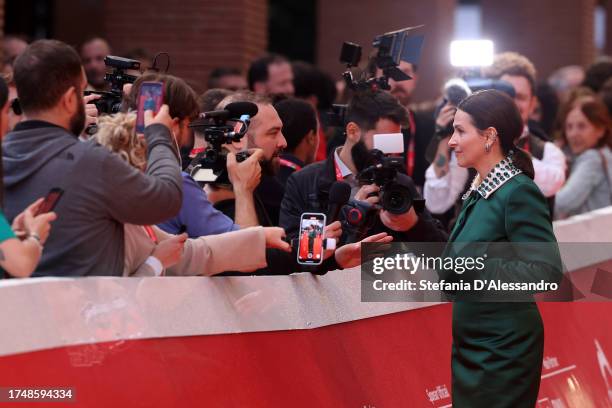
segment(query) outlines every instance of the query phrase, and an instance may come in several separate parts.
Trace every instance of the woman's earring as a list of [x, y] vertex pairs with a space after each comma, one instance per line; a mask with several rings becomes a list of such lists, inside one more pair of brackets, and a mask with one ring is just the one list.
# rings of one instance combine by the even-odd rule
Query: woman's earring
[[491, 144], [487, 143], [485, 145], [485, 152], [488, 153], [490, 152], [491, 148]]

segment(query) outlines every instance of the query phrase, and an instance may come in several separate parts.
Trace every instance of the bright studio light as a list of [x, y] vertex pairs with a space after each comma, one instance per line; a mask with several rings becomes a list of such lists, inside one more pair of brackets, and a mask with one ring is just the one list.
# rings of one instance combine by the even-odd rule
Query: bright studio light
[[455, 67], [473, 67], [488, 66], [493, 63], [494, 45], [492, 41], [488, 40], [457, 40], [451, 42], [450, 49], [451, 65]]

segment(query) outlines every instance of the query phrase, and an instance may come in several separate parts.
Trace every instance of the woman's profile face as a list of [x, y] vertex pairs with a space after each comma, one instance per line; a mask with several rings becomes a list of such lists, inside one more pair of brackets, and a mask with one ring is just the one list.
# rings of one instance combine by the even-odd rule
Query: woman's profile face
[[448, 144], [454, 150], [459, 166], [464, 167], [474, 167], [486, 153], [485, 150], [485, 139], [479, 130], [475, 127], [469, 114], [461, 110], [457, 110], [455, 115], [453, 124], [454, 132]]
[[565, 120], [565, 133], [568, 144], [572, 152], [577, 155], [587, 150], [595, 147], [606, 131], [601, 127], [597, 127], [587, 118], [579, 107], [576, 107], [570, 111]]

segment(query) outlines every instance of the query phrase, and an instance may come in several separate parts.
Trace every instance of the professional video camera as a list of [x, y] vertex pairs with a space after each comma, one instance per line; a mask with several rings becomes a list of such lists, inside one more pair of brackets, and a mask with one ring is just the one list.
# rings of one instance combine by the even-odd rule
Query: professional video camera
[[[202, 113], [200, 118], [192, 122], [189, 127], [203, 134], [209, 146], [202, 152], [198, 153], [186, 170], [198, 183], [212, 183], [224, 185], [230, 184], [226, 166], [227, 162], [227, 152], [223, 150], [223, 145], [239, 141], [247, 133], [251, 118], [257, 114], [258, 109], [256, 104], [249, 102], [236, 102], [228, 104], [223, 110]], [[246, 150], [236, 154], [237, 161], [241, 162], [247, 159], [250, 155]]]
[[111, 89], [109, 92], [101, 91], [86, 91], [85, 95], [94, 94], [102, 95], [102, 97], [93, 101], [99, 113], [111, 114], [121, 111], [121, 104], [123, 97], [123, 86], [129, 83], [133, 83], [137, 77], [126, 73], [126, 70], [140, 70], [140, 61], [114, 56], [106, 56], [104, 60], [106, 66], [113, 69], [111, 73], [105, 73], [105, 81], [111, 84]]
[[395, 157], [386, 157], [379, 149], [374, 149], [370, 151], [370, 158], [367, 163], [374, 163], [363, 169], [358, 175], [358, 179], [361, 184], [377, 184], [380, 188], [380, 203], [383, 209], [394, 214], [402, 214], [407, 212], [414, 205], [416, 211], [421, 212], [424, 206], [424, 200], [416, 198], [414, 195], [412, 182], [409, 177], [405, 175], [403, 171], [404, 167], [401, 158]]
[[[349, 89], [357, 91], [380, 89], [387, 90], [391, 89], [388, 82], [389, 78], [397, 81], [408, 80], [412, 78], [398, 68], [401, 61], [408, 62], [414, 64], [418, 63], [424, 38], [424, 35], [415, 35], [416, 31], [423, 26], [406, 28], [376, 36], [373, 41], [373, 45], [378, 51], [369, 58], [367, 69], [360, 74], [358, 79], [355, 79], [351, 68], [358, 66], [361, 60], [362, 50], [360, 45], [350, 42], [343, 42], [340, 54], [340, 62], [346, 65], [347, 69], [342, 75]], [[326, 126], [344, 128], [345, 124], [345, 117], [347, 105], [339, 104], [334, 104], [331, 110], [322, 114], [321, 120]], [[383, 76], [376, 78], [377, 68], [382, 70]]]
[[[360, 62], [362, 50], [360, 45], [349, 42], [344, 42], [341, 49], [340, 62], [346, 64], [348, 70], [342, 74], [348, 87], [354, 90], [375, 89], [390, 89], [388, 82], [389, 78], [398, 81], [408, 80], [412, 78], [398, 68], [401, 61], [417, 64], [419, 59], [424, 37], [423, 35], [414, 35], [416, 30], [424, 26], [406, 28], [376, 36], [372, 44], [378, 51], [369, 58], [368, 67], [360, 79], [355, 80], [350, 69], [357, 66]], [[382, 69], [382, 76], [376, 78], [376, 68]]]

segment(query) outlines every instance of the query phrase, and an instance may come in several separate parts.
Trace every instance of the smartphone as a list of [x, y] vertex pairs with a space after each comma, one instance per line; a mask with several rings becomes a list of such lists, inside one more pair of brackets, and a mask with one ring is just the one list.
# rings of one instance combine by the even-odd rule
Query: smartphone
[[164, 91], [164, 84], [161, 82], [152, 82], [143, 82], [141, 85], [137, 101], [138, 101], [137, 117], [136, 122], [136, 133], [144, 133], [145, 124], [144, 121], [144, 112], [147, 110], [152, 110], [156, 115], [163, 103]]
[[64, 192], [61, 188], [52, 188], [45, 197], [43, 203], [39, 207], [38, 211], [36, 212], [35, 216], [53, 211], [62, 196]]
[[323, 252], [324, 230], [326, 223], [326, 216], [322, 213], [303, 213], [300, 220], [299, 242], [298, 246], [297, 261], [299, 264], [310, 265], [320, 265], [323, 261]]

